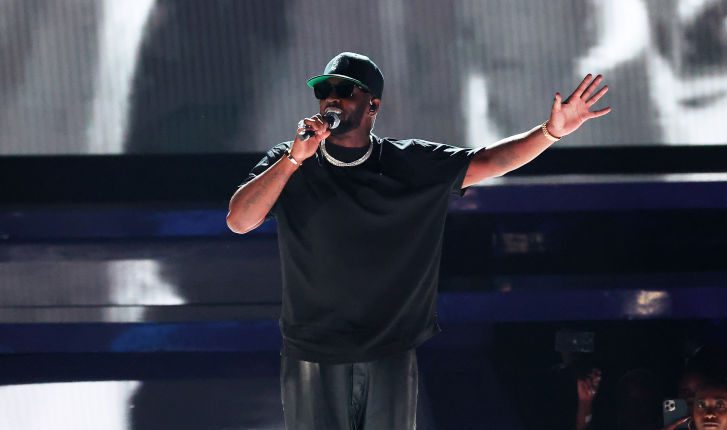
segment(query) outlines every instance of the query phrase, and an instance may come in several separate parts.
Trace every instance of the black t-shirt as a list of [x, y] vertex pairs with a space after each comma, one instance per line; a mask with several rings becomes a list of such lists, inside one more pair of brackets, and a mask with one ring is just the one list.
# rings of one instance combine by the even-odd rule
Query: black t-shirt
[[[292, 175], [270, 213], [278, 221], [278, 237], [283, 276], [283, 292], [280, 325], [283, 338], [283, 353], [292, 358], [313, 362], [336, 363], [371, 361], [418, 346], [439, 331], [436, 313], [436, 299], [444, 226], [450, 194], [463, 194], [462, 183], [474, 151], [420, 140], [399, 140], [374, 138], [373, 152], [367, 161], [356, 167], [336, 167], [327, 162], [319, 150]], [[283, 155], [293, 142], [285, 142], [273, 147], [252, 170], [245, 183], [263, 172]], [[328, 143], [325, 149], [338, 160], [349, 162], [361, 157], [368, 148], [345, 148]]]

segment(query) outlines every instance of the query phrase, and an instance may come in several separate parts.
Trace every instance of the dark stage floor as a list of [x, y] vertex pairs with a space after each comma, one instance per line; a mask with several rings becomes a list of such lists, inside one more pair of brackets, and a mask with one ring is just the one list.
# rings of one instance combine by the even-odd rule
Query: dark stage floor
[[[112, 353], [0, 355], [2, 385], [0, 389], [0, 428], [19, 430], [42, 429], [68, 430], [95, 429], [173, 429], [177, 430], [284, 429], [279, 387], [279, 354], [273, 351], [252, 353]], [[490, 419], [505, 425], [504, 420], [515, 419], [509, 414], [503, 414], [504, 400], [497, 395], [498, 385], [492, 378], [494, 374], [481, 353], [471, 351], [447, 352], [425, 349], [420, 351], [419, 362], [421, 374], [418, 419], [418, 429], [453, 428], [483, 428], [478, 423], [484, 406], [491, 410], [500, 409], [499, 415]], [[439, 387], [449, 386], [448, 394], [443, 392], [431, 399], [429, 384]], [[448, 425], [437, 425], [437, 415], [446, 421]]]

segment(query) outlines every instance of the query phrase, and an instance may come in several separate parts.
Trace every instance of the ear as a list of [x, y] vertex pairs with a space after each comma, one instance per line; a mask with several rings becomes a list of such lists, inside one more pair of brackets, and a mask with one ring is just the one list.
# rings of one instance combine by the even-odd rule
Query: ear
[[378, 110], [379, 109], [381, 100], [378, 98], [372, 98], [369, 103], [369, 111], [371, 115], [375, 114]]

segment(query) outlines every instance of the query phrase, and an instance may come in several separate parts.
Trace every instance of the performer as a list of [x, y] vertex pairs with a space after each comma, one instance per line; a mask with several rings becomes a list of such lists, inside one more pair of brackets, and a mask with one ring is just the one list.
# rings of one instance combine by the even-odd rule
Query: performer
[[[597, 91], [603, 77], [588, 75], [564, 103], [556, 92], [548, 120], [528, 131], [478, 149], [466, 149], [415, 139], [380, 138], [371, 132], [381, 107], [384, 79], [379, 67], [366, 56], [345, 51], [332, 59], [321, 74], [307, 81], [319, 103], [319, 113], [300, 122], [295, 140], [275, 145], [255, 167], [231, 199], [226, 222], [232, 231], [243, 234], [256, 228], [269, 216], [276, 217], [283, 276], [283, 292], [280, 325], [283, 341], [281, 368], [281, 389], [286, 426], [290, 429], [414, 429], [418, 375], [415, 348], [439, 331], [436, 312], [436, 296], [444, 227], [450, 192], [461, 195], [466, 188], [487, 178], [503, 175], [529, 162], [556, 141], [578, 129], [585, 121], [607, 114], [611, 109], [589, 110], [608, 90], [606, 86]], [[332, 130], [325, 115], [334, 112], [341, 122]], [[305, 140], [300, 135], [308, 130], [313, 135]]]

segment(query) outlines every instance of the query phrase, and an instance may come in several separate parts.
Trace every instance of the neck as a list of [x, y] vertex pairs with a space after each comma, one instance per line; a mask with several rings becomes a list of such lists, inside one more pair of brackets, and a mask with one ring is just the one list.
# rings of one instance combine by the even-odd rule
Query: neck
[[330, 135], [326, 140], [326, 142], [339, 146], [353, 148], [368, 147], [370, 144], [370, 131], [363, 128], [358, 128], [339, 135]]

